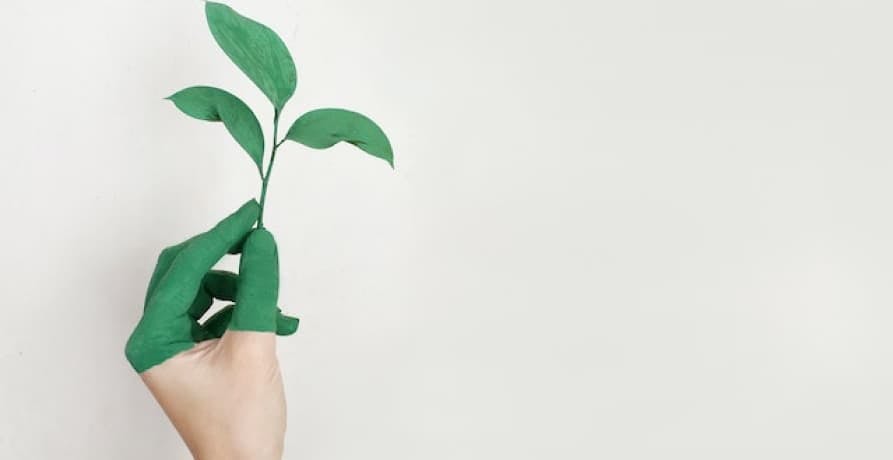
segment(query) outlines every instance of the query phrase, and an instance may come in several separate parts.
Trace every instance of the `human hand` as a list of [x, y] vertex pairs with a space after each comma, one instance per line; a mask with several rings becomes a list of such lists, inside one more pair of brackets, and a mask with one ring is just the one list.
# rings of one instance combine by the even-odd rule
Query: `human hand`
[[[143, 315], [127, 342], [125, 355], [166, 413], [196, 459], [280, 459], [282, 454], [286, 420], [286, 408], [274, 334], [287, 335], [295, 332], [299, 320], [281, 314], [277, 308], [278, 286], [278, 257], [276, 244], [271, 233], [265, 229], [252, 229], [258, 217], [259, 205], [252, 199], [210, 230], [162, 251], [147, 290]], [[211, 269], [228, 252], [241, 254], [239, 274]], [[237, 302], [217, 313], [203, 323], [198, 322], [213, 303], [213, 298]]]

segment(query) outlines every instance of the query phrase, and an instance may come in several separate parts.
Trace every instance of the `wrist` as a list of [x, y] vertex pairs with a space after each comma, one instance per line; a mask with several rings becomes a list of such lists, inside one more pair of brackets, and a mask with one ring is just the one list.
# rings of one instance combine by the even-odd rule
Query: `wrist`
[[237, 446], [227, 443], [222, 443], [193, 450], [193, 456], [195, 460], [282, 460], [282, 448], [271, 448], [267, 446]]

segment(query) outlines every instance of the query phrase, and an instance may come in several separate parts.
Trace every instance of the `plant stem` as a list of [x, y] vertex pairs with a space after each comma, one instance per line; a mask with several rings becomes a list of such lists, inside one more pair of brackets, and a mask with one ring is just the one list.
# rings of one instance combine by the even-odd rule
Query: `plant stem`
[[278, 109], [274, 109], [274, 120], [272, 150], [266, 173], [265, 175], [262, 175], [262, 186], [260, 202], [260, 209], [258, 221], [258, 228], [264, 228], [263, 222], [263, 218], [268, 184], [278, 148], [282, 143], [282, 141], [277, 141], [278, 135], [278, 131], [279, 117], [280, 113]]

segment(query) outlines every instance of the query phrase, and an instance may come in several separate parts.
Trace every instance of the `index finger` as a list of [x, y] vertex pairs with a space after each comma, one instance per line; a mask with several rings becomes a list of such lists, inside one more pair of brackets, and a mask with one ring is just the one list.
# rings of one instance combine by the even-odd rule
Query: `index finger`
[[176, 315], [185, 314], [199, 288], [204, 275], [234, 246], [244, 239], [257, 220], [259, 212], [259, 204], [253, 199], [245, 203], [236, 211], [218, 223], [211, 229], [193, 238], [179, 251], [166, 272], [161, 278], [146, 308], [147, 313], [160, 307], [168, 307], [162, 309], [176, 309], [169, 314]]

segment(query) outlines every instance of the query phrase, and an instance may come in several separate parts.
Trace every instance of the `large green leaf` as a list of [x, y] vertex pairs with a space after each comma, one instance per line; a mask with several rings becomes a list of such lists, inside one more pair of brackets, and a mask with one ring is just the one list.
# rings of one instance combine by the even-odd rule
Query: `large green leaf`
[[359, 113], [341, 109], [328, 108], [310, 111], [304, 114], [297, 119], [286, 134], [286, 139], [298, 142], [311, 148], [322, 149], [328, 148], [342, 141], [347, 142], [374, 156], [386, 160], [393, 168], [393, 151], [387, 136], [377, 124], [367, 117]]
[[222, 122], [227, 129], [235, 139], [247, 152], [260, 170], [262, 166], [264, 147], [264, 139], [261, 127], [255, 115], [247, 105], [237, 97], [226, 91], [217, 88], [201, 86], [196, 86], [184, 89], [166, 98], [170, 100], [182, 111], [190, 116], [201, 120]]
[[212, 34], [219, 45], [230, 58], [261, 90], [270, 100], [277, 110], [281, 109], [294, 93], [296, 86], [296, 71], [294, 62], [286, 46], [278, 35], [266, 26], [239, 14], [230, 7], [220, 3], [206, 2], [206, 16]]

